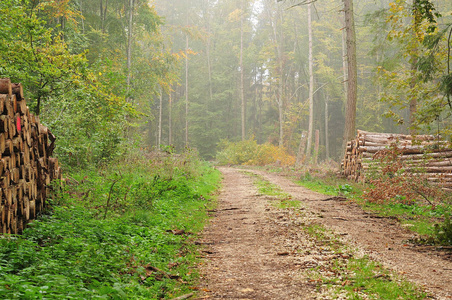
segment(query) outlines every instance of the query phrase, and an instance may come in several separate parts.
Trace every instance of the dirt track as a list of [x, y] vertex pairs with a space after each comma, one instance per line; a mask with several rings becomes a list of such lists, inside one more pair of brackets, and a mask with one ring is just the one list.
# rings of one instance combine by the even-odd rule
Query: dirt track
[[270, 174], [260, 171], [251, 171], [280, 186], [282, 190], [301, 202], [304, 209], [302, 216], [292, 217], [271, 205], [272, 199], [263, 195], [259, 195], [250, 178], [238, 170], [230, 168], [220, 168], [224, 176], [223, 188], [219, 197], [219, 206], [211, 223], [205, 230], [201, 242], [207, 245], [205, 252], [206, 259], [201, 268], [202, 282], [200, 288], [204, 291], [198, 299], [329, 299], [328, 294], [322, 294], [313, 282], [306, 277], [306, 270], [325, 261], [338, 258], [330, 253], [325, 253], [314, 240], [299, 229], [299, 223], [314, 221], [322, 224], [331, 229], [347, 243], [356, 247], [377, 261], [405, 276], [409, 280], [425, 288], [436, 299], [452, 299], [452, 261], [429, 251], [421, 252], [406, 242], [413, 234], [401, 227], [395, 220], [378, 218], [363, 211], [355, 205], [347, 202], [334, 200], [324, 201], [328, 196], [316, 193], [294, 184], [291, 180], [277, 174]]

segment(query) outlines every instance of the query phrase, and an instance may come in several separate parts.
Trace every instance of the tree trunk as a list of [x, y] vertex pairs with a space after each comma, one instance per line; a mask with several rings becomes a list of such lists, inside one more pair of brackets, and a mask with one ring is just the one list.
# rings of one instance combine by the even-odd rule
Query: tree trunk
[[172, 92], [170, 87], [169, 98], [168, 116], [168, 145], [171, 146], [172, 144]]
[[278, 108], [279, 133], [279, 146], [283, 146], [283, 138], [284, 134], [283, 129], [284, 118], [283, 91], [284, 84], [283, 81], [284, 80], [283, 73], [283, 52], [281, 48], [283, 44], [282, 27], [281, 30], [281, 40], [278, 40], [277, 27], [278, 22], [278, 18], [282, 18], [281, 8], [278, 5], [277, 10], [277, 14], [274, 20], [270, 11], [268, 11], [269, 18], [272, 26], [274, 47], [275, 47], [276, 53], [275, 52], [278, 62], [279, 76], [280, 76], [278, 84], [278, 91], [276, 97]]
[[345, 111], [345, 124], [343, 140], [345, 144], [349, 140], [353, 139], [355, 134], [356, 107], [357, 95], [357, 73], [356, 50], [356, 40], [353, 10], [353, 0], [343, 0], [344, 4], [344, 11], [346, 31], [347, 65], [348, 76], [347, 83], [347, 101]]
[[[128, 33], [127, 54], [127, 91], [129, 94], [131, 87], [131, 74], [132, 54], [132, 43], [133, 33], [132, 35], [133, 27], [133, 16], [134, 4], [134, 0], [129, 0], [129, 14]], [[130, 102], [130, 96], [128, 93], [127, 97]]]
[[325, 144], [326, 156], [326, 160], [328, 160], [330, 156], [329, 143], [329, 112], [328, 108], [329, 96], [327, 93], [325, 101]]
[[205, 12], [206, 18], [207, 35], [206, 39], [206, 53], [207, 63], [208, 73], [208, 77], [209, 95], [210, 103], [213, 103], [213, 98], [212, 77], [212, 73], [211, 58], [210, 54], [211, 38], [211, 29], [209, 11], [208, 13], [209, 7], [209, 0], [207, 0], [207, 7]]
[[309, 160], [311, 153], [313, 128], [314, 110], [313, 108], [314, 104], [313, 96], [314, 92], [314, 85], [313, 62], [313, 43], [312, 38], [313, 40], [312, 23], [312, 15], [311, 11], [312, 3], [310, 2], [307, 7], [308, 9], [308, 32], [309, 44], [308, 49], [309, 47], [309, 76], [310, 80], [309, 89], [309, 116], [308, 135], [307, 140], [306, 159]]
[[243, 8], [243, 0], [241, 0], [240, 4], [241, 4], [240, 30], [240, 86], [241, 108], [241, 134], [242, 140], [243, 142], [246, 138], [245, 131], [245, 125], [246, 119], [245, 115], [246, 111], [246, 106], [244, 94], [244, 79], [243, 58], [243, 17], [244, 13]]
[[319, 150], [320, 136], [318, 128], [315, 132], [315, 138], [314, 155], [314, 165], [317, 165], [318, 161]]
[[[410, 59], [411, 71], [410, 92], [409, 115], [409, 131], [411, 135], [416, 135], [415, 120], [416, 122], [417, 101], [416, 95], [414, 91], [416, 86], [417, 79], [415, 76], [417, 68], [418, 58], [418, 47], [416, 46], [413, 50]], [[419, 25], [421, 22], [419, 19], [419, 13], [417, 7], [419, 0], [413, 0], [413, 34], [415, 40], [419, 40], [417, 32]]]
[[162, 118], [163, 94], [163, 88], [161, 87], [160, 86], [159, 104], [159, 112], [158, 129], [158, 143], [157, 147], [160, 149], [162, 133]]
[[[105, 25], [107, 10], [108, 4], [108, 0], [105, 0], [105, 7], [103, 6], [103, 2], [104, 0], [100, 0], [100, 13], [101, 25], [101, 29], [102, 33], [105, 33]], [[81, 18], [82, 20], [84, 19], [82, 18]]]
[[303, 131], [301, 135], [300, 142], [295, 165], [296, 167], [300, 167], [301, 165], [305, 160], [305, 149], [306, 145], [307, 133], [306, 131]]
[[188, 85], [188, 49], [189, 43], [188, 34], [186, 34], [186, 40], [185, 59], [185, 145], [187, 148], [189, 144], [188, 141], [188, 117], [189, 103], [188, 90], [189, 92]]
[[348, 99], [347, 94], [347, 83], [348, 79], [347, 66], [347, 50], [346, 46], [347, 42], [346, 43], [345, 17], [344, 20], [344, 27], [342, 31], [342, 56], [343, 76], [343, 84], [345, 99]]

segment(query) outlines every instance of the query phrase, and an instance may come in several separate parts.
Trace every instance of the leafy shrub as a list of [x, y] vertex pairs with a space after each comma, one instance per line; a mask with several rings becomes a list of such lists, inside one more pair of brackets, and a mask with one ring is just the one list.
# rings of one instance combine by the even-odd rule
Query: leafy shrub
[[444, 222], [441, 224], [435, 224], [434, 231], [434, 236], [437, 243], [444, 245], [452, 245], [452, 224], [451, 219], [449, 214], [447, 214], [446, 213]]
[[258, 145], [253, 137], [248, 140], [237, 142], [230, 142], [226, 140], [222, 140], [218, 146], [219, 150], [216, 157], [219, 163], [224, 165], [227, 164], [243, 164], [264, 166], [278, 162], [283, 166], [287, 166], [294, 165], [295, 161], [295, 157], [289, 154], [284, 147], [280, 147], [269, 143]]
[[230, 142], [226, 140], [221, 140], [218, 146], [219, 150], [216, 157], [220, 164], [238, 164], [236, 165], [244, 164], [253, 159], [258, 149], [257, 143], [253, 138], [248, 140], [236, 142]]
[[273, 145], [274, 144], [266, 143], [259, 146], [254, 156], [251, 160], [246, 163], [256, 165], [266, 165], [274, 163], [278, 161], [284, 166], [289, 166], [294, 165], [296, 160], [294, 156], [288, 154], [285, 148]]
[[351, 193], [353, 190], [352, 186], [351, 186], [348, 184], [342, 184], [344, 185], [339, 185], [337, 189], [338, 193], [343, 195], [345, 196]]

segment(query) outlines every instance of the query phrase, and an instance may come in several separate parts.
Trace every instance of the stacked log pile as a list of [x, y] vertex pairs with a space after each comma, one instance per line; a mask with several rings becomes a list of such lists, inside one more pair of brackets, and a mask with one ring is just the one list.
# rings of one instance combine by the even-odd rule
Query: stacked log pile
[[341, 164], [341, 173], [351, 180], [358, 181], [364, 181], [366, 171], [373, 167], [378, 168], [379, 162], [376, 158], [381, 154], [390, 149], [398, 154], [396, 160], [402, 164], [404, 172], [408, 172], [424, 176], [433, 184], [440, 184], [444, 187], [448, 188], [452, 187], [452, 144], [440, 140], [439, 136], [427, 135], [418, 135], [414, 136], [399, 134], [381, 133], [369, 132], [358, 130], [357, 137], [353, 140], [348, 142], [344, 159]]
[[1, 198], [0, 205], [0, 233], [21, 233], [28, 221], [34, 219], [37, 214], [45, 208], [50, 182], [56, 178], [61, 178], [62, 174], [56, 158], [51, 158], [54, 147], [55, 137], [45, 126], [41, 125], [38, 118], [30, 113], [25, 101], [21, 84], [16, 84], [7, 79], [0, 79], [0, 194]]

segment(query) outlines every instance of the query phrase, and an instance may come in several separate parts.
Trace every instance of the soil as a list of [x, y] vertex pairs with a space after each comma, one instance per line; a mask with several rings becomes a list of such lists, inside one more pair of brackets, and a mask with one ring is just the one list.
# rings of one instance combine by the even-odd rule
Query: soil
[[213, 218], [203, 233], [199, 243], [205, 244], [204, 254], [205, 258], [200, 267], [201, 278], [199, 299], [329, 299], [334, 298], [320, 288], [315, 280], [309, 277], [309, 269], [335, 259], [343, 259], [335, 254], [324, 250], [321, 243], [300, 229], [300, 224], [319, 223], [330, 229], [345, 243], [400, 274], [405, 278], [422, 287], [430, 294], [430, 299], [452, 299], [452, 262], [449, 256], [430, 247], [419, 247], [407, 242], [416, 236], [393, 219], [378, 217], [361, 209], [355, 204], [343, 198], [327, 196], [312, 191], [294, 184], [292, 180], [280, 174], [251, 170], [246, 171], [261, 175], [267, 180], [281, 187], [284, 192], [290, 194], [293, 199], [301, 202], [303, 214], [298, 214], [295, 210], [279, 209], [275, 204], [274, 198], [259, 194], [250, 176], [246, 175], [241, 169], [219, 168], [224, 177], [218, 208], [212, 212]]

